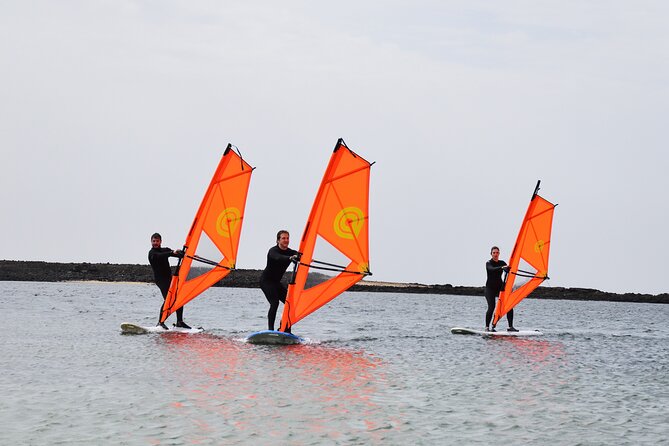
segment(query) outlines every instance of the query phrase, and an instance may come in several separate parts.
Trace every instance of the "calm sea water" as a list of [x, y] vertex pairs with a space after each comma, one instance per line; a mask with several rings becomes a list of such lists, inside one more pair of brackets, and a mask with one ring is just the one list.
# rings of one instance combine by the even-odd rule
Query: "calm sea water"
[[0, 282], [4, 328], [0, 380], [0, 444], [53, 445], [112, 445], [327, 444], [442, 444], [669, 445], [669, 306], [625, 303], [525, 300], [516, 312], [516, 327], [543, 329], [544, 337], [489, 339], [449, 334], [452, 326], [481, 327], [485, 308], [484, 298], [376, 293], [347, 293], [295, 326], [294, 332], [310, 340], [306, 345], [283, 347], [255, 346], [242, 342], [247, 334], [265, 328], [267, 304], [259, 289], [214, 288], [186, 307], [186, 322], [207, 328], [205, 334], [120, 335], [119, 323], [129, 321], [154, 325], [161, 300], [156, 286], [143, 284], [47, 283]]

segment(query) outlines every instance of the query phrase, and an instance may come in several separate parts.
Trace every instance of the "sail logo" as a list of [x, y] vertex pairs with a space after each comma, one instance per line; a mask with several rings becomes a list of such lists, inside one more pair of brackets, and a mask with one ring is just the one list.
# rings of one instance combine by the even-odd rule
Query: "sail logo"
[[217, 233], [223, 237], [230, 238], [235, 231], [239, 224], [241, 220], [241, 212], [238, 208], [232, 207], [223, 210], [219, 215], [217, 219], [216, 225], [216, 229]]
[[347, 207], [339, 211], [334, 220], [333, 225], [335, 233], [340, 237], [344, 239], [354, 239], [358, 237], [364, 223], [365, 218], [361, 209], [357, 207]]
[[541, 253], [545, 245], [545, 242], [542, 240], [537, 240], [537, 241], [534, 245], [534, 252], [539, 253]]

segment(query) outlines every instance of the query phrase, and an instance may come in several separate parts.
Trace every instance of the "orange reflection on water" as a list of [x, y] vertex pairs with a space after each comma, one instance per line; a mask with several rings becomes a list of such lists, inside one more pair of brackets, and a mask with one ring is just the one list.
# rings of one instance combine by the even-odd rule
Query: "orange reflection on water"
[[241, 438], [259, 436], [280, 439], [286, 438], [287, 433], [323, 436], [330, 439], [337, 439], [345, 429], [363, 431], [373, 438], [375, 429], [388, 426], [389, 422], [373, 399], [383, 378], [380, 370], [381, 362], [368, 356], [363, 352], [323, 345], [261, 346], [247, 344], [241, 340], [205, 334], [193, 335], [174, 335], [160, 336], [159, 345], [166, 347], [166, 355], [176, 357], [166, 369], [165, 386], [171, 386], [173, 397], [177, 399], [170, 407], [181, 416], [189, 417], [203, 439], [221, 430], [231, 434], [242, 434]]
[[550, 364], [563, 363], [565, 356], [564, 345], [560, 342], [543, 340], [532, 338], [527, 338], [508, 336], [491, 337], [490, 340], [502, 343], [500, 345], [506, 349], [506, 353], [500, 362], [516, 362], [520, 359], [524, 362], [529, 362], [537, 370]]

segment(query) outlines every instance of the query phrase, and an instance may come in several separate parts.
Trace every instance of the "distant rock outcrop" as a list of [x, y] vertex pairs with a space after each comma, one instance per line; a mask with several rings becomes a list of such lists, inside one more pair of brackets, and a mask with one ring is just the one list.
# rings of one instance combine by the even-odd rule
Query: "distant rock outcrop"
[[[153, 282], [153, 274], [150, 265], [95, 263], [59, 263], [36, 261], [20, 261], [0, 260], [0, 281], [33, 281], [48, 282], [81, 281], [130, 282]], [[568, 288], [541, 286], [529, 298], [604, 301], [636, 302], [643, 303], [669, 303], [669, 293], [655, 295], [631, 293], [619, 294], [584, 288]], [[474, 296], [483, 296], [483, 287], [454, 286], [450, 284], [442, 284], [429, 285], [414, 283], [405, 283], [362, 281], [352, 287], [351, 291], [381, 292], [396, 293], [461, 295]], [[236, 270], [223, 279], [217, 286], [252, 288], [258, 288], [261, 270]], [[312, 285], [327, 276], [316, 273]]]

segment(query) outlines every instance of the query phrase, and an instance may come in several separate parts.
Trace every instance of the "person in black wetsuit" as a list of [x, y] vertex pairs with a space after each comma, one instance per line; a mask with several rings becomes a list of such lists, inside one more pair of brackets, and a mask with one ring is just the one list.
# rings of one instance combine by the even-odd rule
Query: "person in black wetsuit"
[[[281, 279], [292, 261], [296, 261], [298, 256], [298, 252], [292, 249], [288, 248], [289, 240], [289, 232], [281, 229], [277, 234], [277, 244], [269, 249], [267, 256], [267, 264], [261, 275], [260, 282], [260, 287], [264, 294], [270, 305], [268, 313], [268, 330], [274, 330], [274, 324], [279, 302], [285, 303], [287, 292], [287, 287], [281, 283]], [[290, 327], [285, 331], [290, 332]]]
[[[492, 319], [495, 307], [495, 301], [501, 291], [504, 287], [504, 283], [502, 279], [502, 275], [503, 271], [508, 271], [508, 266], [503, 260], [499, 260], [500, 251], [496, 245], [491, 248], [491, 259], [486, 262], [487, 279], [484, 293], [488, 306], [485, 321], [485, 331], [496, 331], [494, 327], [488, 328]], [[513, 326], [513, 308], [506, 314], [509, 327], [507, 331], [518, 331]]]
[[[148, 254], [149, 262], [153, 270], [155, 283], [160, 289], [163, 299], [166, 299], [172, 278], [172, 271], [169, 262], [169, 257], [183, 257], [183, 253], [179, 250], [175, 251], [169, 248], [161, 248], [162, 238], [159, 233], [154, 233], [151, 237], [151, 243], [152, 247]], [[183, 307], [177, 310], [176, 309], [177, 319], [176, 327], [190, 328], [183, 320]], [[160, 322], [157, 324], [167, 331], [168, 327], [163, 323]], [[159, 317], [159, 321], [162, 313], [162, 305]]]

